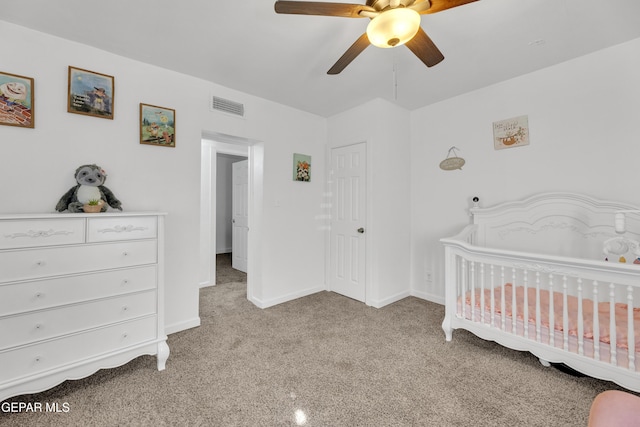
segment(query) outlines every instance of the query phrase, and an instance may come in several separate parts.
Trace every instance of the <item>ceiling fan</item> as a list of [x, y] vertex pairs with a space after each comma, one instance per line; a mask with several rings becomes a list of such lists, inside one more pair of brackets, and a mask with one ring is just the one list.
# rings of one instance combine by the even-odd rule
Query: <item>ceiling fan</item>
[[356, 40], [329, 70], [326, 74], [338, 74], [358, 56], [367, 47], [371, 44], [383, 48], [390, 48], [404, 44], [428, 67], [434, 66], [443, 60], [444, 56], [420, 26], [421, 14], [431, 14], [476, 1], [478, 0], [367, 0], [365, 5], [355, 4], [301, 1], [290, 1], [280, 0], [275, 2], [275, 12], [283, 14], [319, 15], [352, 18], [371, 18], [365, 33]]

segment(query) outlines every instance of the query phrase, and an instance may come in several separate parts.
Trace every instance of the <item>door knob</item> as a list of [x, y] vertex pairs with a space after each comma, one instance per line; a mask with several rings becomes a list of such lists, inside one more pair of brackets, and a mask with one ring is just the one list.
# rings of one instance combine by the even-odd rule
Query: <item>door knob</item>
[[365, 230], [363, 229], [365, 228], [360, 227], [362, 228], [358, 228], [357, 231], [358, 233], [363, 234]]

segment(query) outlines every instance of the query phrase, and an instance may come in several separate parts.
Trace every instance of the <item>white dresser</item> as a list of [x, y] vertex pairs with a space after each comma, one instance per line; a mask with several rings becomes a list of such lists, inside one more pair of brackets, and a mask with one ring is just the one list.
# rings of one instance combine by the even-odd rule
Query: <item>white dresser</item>
[[96, 214], [44, 214], [0, 215], [0, 401], [12, 396], [43, 391], [68, 379], [77, 379], [90, 375], [100, 369], [119, 366], [142, 354], [157, 355], [158, 370], [163, 370], [169, 354], [164, 327], [164, 213], [113, 213], [107, 212]]

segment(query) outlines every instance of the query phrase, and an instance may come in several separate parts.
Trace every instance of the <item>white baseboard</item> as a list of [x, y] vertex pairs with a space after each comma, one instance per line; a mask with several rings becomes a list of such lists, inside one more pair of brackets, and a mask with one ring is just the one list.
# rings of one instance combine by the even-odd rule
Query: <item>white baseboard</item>
[[375, 308], [380, 308], [398, 301], [410, 296], [410, 292], [409, 291], [405, 291], [400, 293], [399, 293], [390, 297], [381, 300], [373, 301], [369, 301], [369, 305]]
[[176, 323], [169, 325], [165, 325], [165, 332], [167, 335], [171, 334], [192, 328], [200, 326], [201, 322], [200, 317], [197, 317], [192, 319]]
[[412, 291], [411, 296], [422, 299], [442, 305], [446, 304], [445, 303], [445, 300], [442, 296], [435, 294], [428, 293], [426, 292]]
[[306, 296], [314, 294], [326, 290], [324, 286], [320, 286], [318, 287], [310, 288], [302, 290], [298, 292], [287, 294], [279, 297], [266, 300], [262, 300], [255, 298], [251, 298], [250, 301], [259, 308], [263, 309], [300, 298]]

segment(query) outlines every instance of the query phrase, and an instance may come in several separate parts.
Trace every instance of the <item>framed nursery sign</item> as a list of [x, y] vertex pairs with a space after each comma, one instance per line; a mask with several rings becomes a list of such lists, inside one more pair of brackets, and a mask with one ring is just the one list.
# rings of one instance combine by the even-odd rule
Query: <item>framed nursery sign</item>
[[175, 147], [176, 139], [176, 117], [174, 109], [140, 103], [140, 143], [145, 144], [169, 147]]
[[498, 121], [493, 123], [494, 146], [495, 150], [520, 146], [529, 145], [529, 132], [528, 117], [526, 115]]
[[99, 73], [69, 66], [68, 77], [68, 112], [72, 113], [85, 115], [109, 119], [113, 119], [114, 115], [113, 107], [114, 89], [114, 77]]
[[307, 155], [294, 153], [293, 156], [293, 180], [296, 181], [310, 182], [311, 178], [311, 156]]
[[7, 73], [0, 71], [0, 125], [34, 128], [34, 78]]

